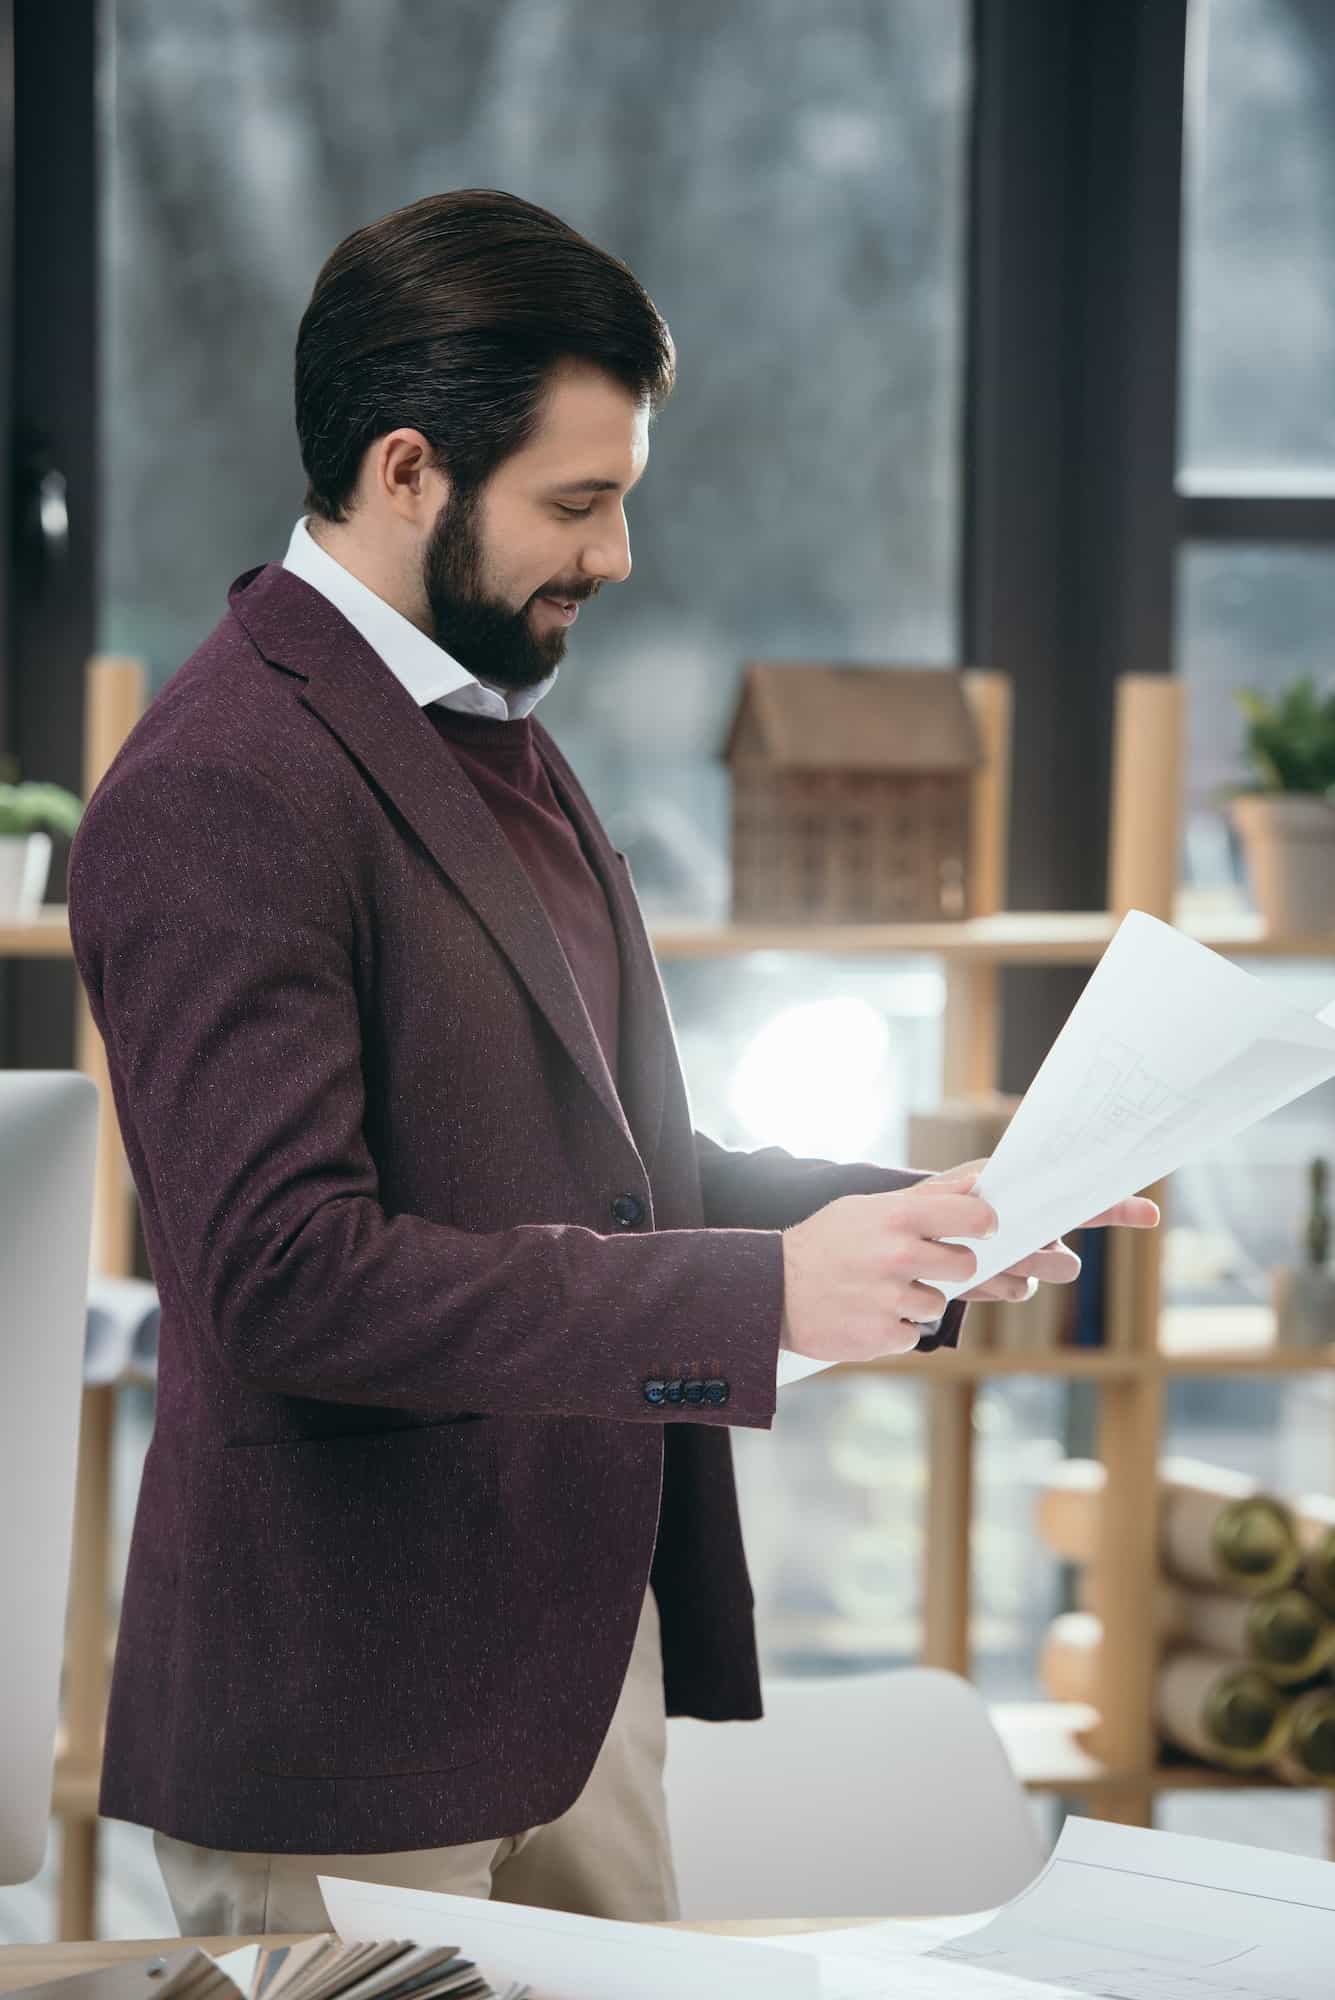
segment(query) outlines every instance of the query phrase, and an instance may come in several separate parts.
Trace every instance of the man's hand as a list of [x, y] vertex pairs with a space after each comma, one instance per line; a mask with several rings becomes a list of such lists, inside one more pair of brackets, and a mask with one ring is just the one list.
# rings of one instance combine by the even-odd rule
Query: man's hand
[[858, 1361], [906, 1351], [916, 1345], [923, 1327], [941, 1317], [947, 1302], [931, 1281], [963, 1283], [977, 1271], [977, 1257], [966, 1245], [939, 1240], [954, 1237], [980, 1239], [995, 1233], [997, 1217], [986, 1200], [969, 1192], [974, 1173], [922, 1181], [898, 1192], [840, 1197], [783, 1232], [784, 1298], [781, 1343], [784, 1348], [823, 1362]]
[[[983, 1284], [960, 1295], [967, 1300], [1021, 1302], [1033, 1298], [1039, 1283], [1071, 1283], [1079, 1275], [1082, 1260], [1059, 1238]], [[1131, 1196], [1080, 1226], [1084, 1228], [1105, 1227], [1154, 1228], [1160, 1221], [1160, 1209], [1151, 1199]], [[932, 1179], [953, 1185], [970, 1184], [989, 1162], [977, 1159]]]

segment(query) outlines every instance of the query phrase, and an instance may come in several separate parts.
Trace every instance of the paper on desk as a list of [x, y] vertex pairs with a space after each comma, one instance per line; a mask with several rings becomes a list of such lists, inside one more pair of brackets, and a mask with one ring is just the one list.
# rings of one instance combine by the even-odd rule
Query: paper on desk
[[822, 1975], [822, 2000], [878, 2000], [882, 1997], [951, 2000], [1056, 2000], [1051, 1988], [1039, 1997], [1032, 1984], [1010, 1976], [925, 1957], [944, 1941], [961, 1936], [991, 1922], [996, 1913], [991, 1910], [974, 1916], [924, 1921], [893, 1920], [832, 1930], [799, 1933], [763, 1940], [769, 1946], [815, 1955]]
[[[936, 1948], [923, 1963], [940, 1963], [962, 1979], [966, 1966], [1035, 1982], [1034, 1999], [1051, 2000], [1052, 1990], [1109, 2000], [1330, 2000], [1335, 1984], [1335, 1864], [1250, 1847], [1074, 1818], [1068, 1820], [1044, 1873], [982, 1929]], [[896, 1982], [895, 1992], [910, 1995], [919, 1990]]]
[[[968, 1244], [978, 1255], [975, 1275], [961, 1284], [931, 1282], [949, 1301], [1183, 1164], [1220, 1139], [1233, 1136], [1335, 1074], [1335, 1002], [1314, 1017], [1294, 1008], [1253, 974], [1148, 915], [1133, 910], [1119, 927], [976, 1184], [998, 1215], [998, 1235]], [[784, 1353], [779, 1360], [780, 1387], [829, 1365]]]
[[317, 1878], [332, 1925], [341, 1938], [355, 1942], [409, 1936], [419, 1945], [456, 1944], [494, 1987], [510, 1980], [530, 1983], [535, 2000], [681, 2000], [686, 1995], [718, 1996], [718, 2000], [823, 2000], [817, 1960], [776, 1952], [742, 1941], [418, 1890], [395, 1888], [322, 1875]]

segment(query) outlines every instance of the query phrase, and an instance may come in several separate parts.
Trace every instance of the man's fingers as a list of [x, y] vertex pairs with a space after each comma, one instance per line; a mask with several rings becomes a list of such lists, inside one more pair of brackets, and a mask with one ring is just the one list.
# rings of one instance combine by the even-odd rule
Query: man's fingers
[[987, 1159], [980, 1159], [961, 1164], [928, 1177], [936, 1186], [972, 1186], [988, 1163]]
[[1161, 1213], [1157, 1204], [1148, 1198], [1136, 1196], [1122, 1201], [1085, 1223], [1083, 1227], [1118, 1227], [1151, 1228], [1157, 1226], [1161, 1218]]
[[1025, 1278], [1003, 1273], [962, 1294], [963, 1299], [984, 1302], [1024, 1303], [1033, 1298], [1038, 1291], [1039, 1281], [1034, 1277]]
[[[991, 1206], [983, 1197], [951, 1190], [936, 1181], [921, 1183], [909, 1192], [913, 1199], [913, 1225], [924, 1237], [937, 1238], [945, 1237], [984, 1238], [996, 1233], [997, 1217]], [[887, 1212], [887, 1222], [896, 1227], [903, 1227], [904, 1211], [901, 1207]], [[898, 1203], [898, 1195], [883, 1198]]]
[[[968, 1246], [929, 1239], [911, 1245], [911, 1269], [914, 1277], [963, 1283], [973, 1277], [977, 1268], [977, 1255]], [[906, 1248], [904, 1255], [908, 1260], [910, 1253]]]
[[1007, 1269], [1007, 1275], [1023, 1278], [1031, 1277], [1045, 1283], [1071, 1283], [1079, 1276], [1082, 1266], [1080, 1257], [1063, 1243], [1057, 1242], [1018, 1261]]
[[920, 1283], [914, 1283], [908, 1289], [898, 1309], [899, 1317], [914, 1324], [931, 1323], [943, 1316], [947, 1302], [941, 1293]]

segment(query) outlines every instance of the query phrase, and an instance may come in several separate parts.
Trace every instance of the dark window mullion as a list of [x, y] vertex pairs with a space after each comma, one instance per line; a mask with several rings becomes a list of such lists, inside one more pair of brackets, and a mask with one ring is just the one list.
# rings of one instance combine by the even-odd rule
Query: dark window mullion
[[1325, 544], [1335, 542], [1335, 490], [1328, 494], [1187, 493], [1178, 495], [1178, 536], [1182, 541], [1229, 541], [1249, 543]]

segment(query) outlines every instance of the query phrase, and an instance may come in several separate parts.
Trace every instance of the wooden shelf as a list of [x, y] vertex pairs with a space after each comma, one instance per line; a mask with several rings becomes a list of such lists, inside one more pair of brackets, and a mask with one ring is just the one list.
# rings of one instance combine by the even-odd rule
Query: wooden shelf
[[72, 956], [66, 905], [62, 904], [45, 905], [36, 918], [19, 922], [0, 920], [0, 957], [39, 958]]
[[[759, 951], [800, 952], [880, 956], [927, 955], [986, 965], [1094, 965], [1110, 942], [1119, 920], [1109, 912], [1008, 912], [959, 922], [880, 925], [703, 925], [689, 921], [664, 920], [654, 925], [650, 937], [656, 954], [662, 961], [737, 956]], [[1183, 933], [1227, 956], [1335, 960], [1335, 936], [1267, 935], [1258, 916], [1243, 913], [1180, 921]], [[33, 920], [0, 923], [0, 957], [57, 957], [70, 955], [66, 905], [52, 903]]]
[[1040, 1792], [1082, 1792], [1134, 1783], [1135, 1774], [1117, 1773], [1083, 1747], [1078, 1738], [1097, 1723], [1097, 1712], [1086, 1704], [1036, 1701], [992, 1704], [989, 1710], [1014, 1768], [1027, 1789]]
[[1269, 1349], [1253, 1351], [1225, 1348], [1189, 1354], [1127, 1353], [1103, 1349], [1057, 1349], [1050, 1352], [996, 1352], [968, 1349], [913, 1352], [860, 1363], [839, 1364], [839, 1374], [907, 1374], [937, 1381], [977, 1381], [995, 1377], [1044, 1376], [1074, 1381], [1129, 1381], [1152, 1372], [1170, 1376], [1208, 1376], [1234, 1373], [1279, 1375], [1323, 1373], [1335, 1370], [1335, 1347], [1318, 1350]]
[[1027, 1789], [1038, 1792], [1074, 1792], [1144, 1787], [1156, 1792], [1183, 1790], [1196, 1791], [1324, 1789], [1314, 1781], [1311, 1787], [1297, 1787], [1268, 1772], [1237, 1773], [1195, 1761], [1160, 1760], [1148, 1771], [1114, 1771], [1084, 1748], [1081, 1739], [1098, 1722], [1097, 1712], [1086, 1704], [1037, 1701], [1030, 1703], [992, 1703], [989, 1710], [1014, 1767]]
[[1200, 1763], [1160, 1762], [1150, 1774], [1149, 1785], [1155, 1792], [1185, 1790], [1191, 1791], [1258, 1790], [1291, 1792], [1305, 1789], [1318, 1790], [1326, 1789], [1315, 1780], [1307, 1787], [1291, 1785], [1279, 1777], [1264, 1771], [1252, 1773], [1234, 1772]]
[[1300, 1374], [1325, 1372], [1335, 1366], [1335, 1345], [1310, 1348], [1277, 1345], [1275, 1312], [1263, 1302], [1210, 1307], [1168, 1306], [1160, 1310], [1157, 1363], [1169, 1375], [1240, 1373]]
[[893, 1355], [863, 1363], [840, 1364], [839, 1374], [911, 1374], [933, 1380], [977, 1380], [998, 1376], [1042, 1375], [1072, 1380], [1128, 1380], [1140, 1374], [1146, 1363], [1139, 1356], [1106, 1350], [1062, 1348], [1046, 1352], [1000, 1352], [983, 1349], [973, 1350], [968, 1347]]
[[724, 957], [759, 951], [806, 952], [871, 955], [924, 954], [980, 963], [1092, 964], [1097, 961], [1117, 926], [1108, 913], [1087, 913], [1007, 913], [955, 922], [892, 924], [793, 924], [706, 925], [668, 920], [654, 926], [650, 938], [659, 960]]
[[1278, 1375], [1328, 1372], [1335, 1368], [1335, 1345], [1320, 1349], [1270, 1348], [1251, 1351], [1226, 1347], [1194, 1353], [1170, 1353], [1157, 1355], [1155, 1359], [1162, 1372], [1169, 1376], [1219, 1375], [1233, 1373]]
[[[803, 952], [861, 955], [936, 955], [951, 961], [984, 965], [1093, 965], [1102, 956], [1120, 921], [1110, 912], [1008, 912], [956, 922], [856, 925], [728, 924], [705, 925], [666, 919], [652, 926], [651, 942], [661, 961], [736, 956], [758, 951]], [[1269, 935], [1257, 914], [1240, 913], [1181, 918], [1176, 927], [1197, 941], [1226, 956], [1335, 960], [1335, 935]]]

